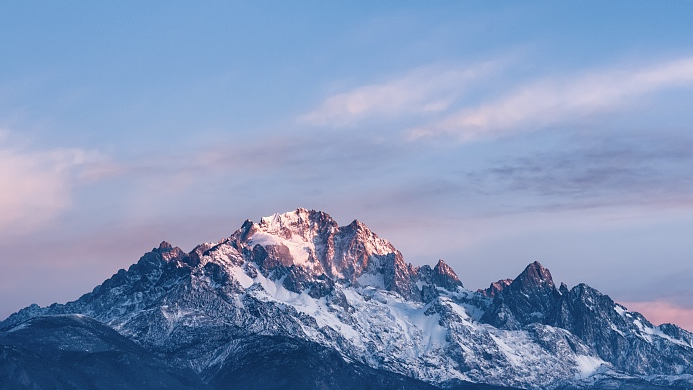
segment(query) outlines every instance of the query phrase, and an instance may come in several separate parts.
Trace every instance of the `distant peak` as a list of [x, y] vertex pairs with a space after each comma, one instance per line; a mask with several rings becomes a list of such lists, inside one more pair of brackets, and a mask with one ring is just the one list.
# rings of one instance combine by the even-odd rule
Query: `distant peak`
[[158, 248], [160, 252], [165, 252], [169, 251], [173, 249], [173, 246], [169, 243], [166, 241], [162, 241], [159, 246]]
[[543, 278], [547, 276], [551, 279], [551, 276], [549, 270], [542, 265], [539, 261], [535, 261], [531, 263], [525, 268], [525, 272], [529, 272], [538, 275], [538, 276]]
[[434, 282], [438, 285], [450, 290], [454, 290], [458, 286], [462, 287], [462, 283], [452, 268], [445, 263], [441, 258], [436, 265], [433, 270], [433, 274]]
[[550, 271], [537, 261], [529, 264], [519, 276], [515, 280], [512, 284], [518, 283], [525, 288], [555, 288], [555, 286]]
[[450, 267], [441, 259], [440, 258], [434, 268], [439, 270], [442, 272], [449, 270], [449, 271], [454, 273]]
[[363, 229], [369, 230], [365, 224], [364, 224], [360, 221], [356, 219], [354, 219], [348, 226], [354, 229], [354, 230]]
[[484, 290], [477, 290], [481, 293], [492, 298], [499, 294], [514, 281], [511, 279], [503, 279], [496, 282], [490, 284], [488, 288]]
[[566, 294], [569, 293], [569, 289], [567, 285], [563, 282], [562, 281], [559, 288], [559, 292], [562, 294]]

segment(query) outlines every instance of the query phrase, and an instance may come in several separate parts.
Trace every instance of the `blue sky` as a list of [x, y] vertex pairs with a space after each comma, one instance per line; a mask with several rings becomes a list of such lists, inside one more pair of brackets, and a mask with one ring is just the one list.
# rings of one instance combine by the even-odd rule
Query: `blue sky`
[[538, 260], [569, 285], [585, 282], [659, 322], [674, 321], [693, 330], [693, 239], [693, 35], [691, 2], [451, 2], [434, 5], [412, 2], [253, 2], [245, 3], [211, 2], [4, 2], [0, 7], [0, 242], [0, 318], [34, 302], [44, 305], [76, 298], [165, 239], [189, 251], [196, 244], [229, 236], [245, 220], [302, 207], [324, 210], [344, 225], [358, 218], [401, 250], [408, 261], [420, 265], [446, 259], [469, 288], [481, 288], [496, 280], [517, 275], [527, 263]]

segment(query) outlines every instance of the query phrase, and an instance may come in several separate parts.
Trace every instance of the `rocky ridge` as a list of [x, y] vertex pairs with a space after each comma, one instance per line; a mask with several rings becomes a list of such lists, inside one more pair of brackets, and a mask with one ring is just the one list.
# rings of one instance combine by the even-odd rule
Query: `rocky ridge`
[[217, 243], [203, 243], [187, 253], [165, 242], [76, 301], [42, 308], [33, 304], [0, 323], [0, 332], [14, 333], [34, 317], [80, 314], [93, 318], [156, 356], [166, 357], [174, 367], [192, 370], [207, 384], [228, 370], [241, 342], [255, 336], [303, 341], [334, 351], [348, 362], [419, 380], [440, 387], [459, 387], [472, 382], [525, 388], [600, 387], [597, 378], [618, 377], [622, 384], [632, 380], [650, 386], [672, 377], [684, 384], [693, 376], [693, 334], [671, 324], [657, 326], [586, 285], [556, 287], [549, 271], [537, 262], [530, 264], [516, 279], [496, 282], [485, 291], [466, 290], [453, 270], [441, 259], [434, 267], [406, 264], [400, 252], [357, 220], [341, 228], [327, 213], [298, 209], [293, 212], [262, 218], [258, 224], [247, 220], [239, 230]]

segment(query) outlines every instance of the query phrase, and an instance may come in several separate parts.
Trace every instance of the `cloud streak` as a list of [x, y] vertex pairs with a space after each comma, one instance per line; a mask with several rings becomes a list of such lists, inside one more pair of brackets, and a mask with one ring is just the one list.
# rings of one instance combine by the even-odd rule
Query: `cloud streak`
[[464, 93], [468, 86], [490, 75], [501, 66], [501, 62], [487, 62], [464, 68], [444, 68], [431, 66], [414, 70], [403, 76], [383, 83], [360, 86], [351, 90], [333, 95], [324, 100], [318, 107], [299, 118], [300, 123], [316, 126], [347, 126], [356, 124], [364, 120], [377, 118], [396, 119], [403, 116], [430, 114], [446, 111], [459, 96]]
[[568, 75], [561, 78], [541, 80], [517, 89], [492, 102], [472, 107], [465, 107], [430, 124], [410, 130], [408, 135], [412, 139], [440, 136], [452, 136], [464, 142], [480, 138], [507, 136], [516, 132], [534, 129], [575, 120], [580, 117], [617, 110], [648, 94], [675, 87], [693, 87], [693, 56], [641, 68], [628, 70], [612, 69], [599, 70], [580, 75]]
[[512, 193], [516, 196], [524, 195], [544, 210], [576, 209], [631, 205], [690, 209], [693, 205], [693, 141], [690, 137], [672, 133], [660, 134], [631, 133], [628, 137], [613, 133], [586, 139], [573, 139], [574, 144], [569, 148], [540, 152], [495, 163], [484, 169], [467, 173], [466, 180], [477, 184], [481, 191], [488, 194]]
[[131, 161], [118, 164], [98, 164], [88, 170], [116, 172], [124, 179], [174, 181], [193, 183], [206, 180], [216, 176], [229, 176], [235, 179], [252, 178], [266, 178], [276, 174], [294, 181], [309, 180], [329, 180], [340, 181], [355, 175], [361, 177], [363, 173], [402, 159], [412, 148], [410, 144], [398, 142], [388, 142], [378, 139], [356, 135], [307, 133], [300, 135], [285, 136], [267, 140], [248, 140], [244, 142], [218, 142], [214, 144], [175, 153], [175, 158], [171, 158], [169, 153], [154, 154]]
[[72, 188], [77, 180], [75, 173], [78, 168], [88, 166], [90, 162], [99, 159], [99, 154], [79, 149], [54, 149], [46, 151], [38, 151], [10, 146], [6, 144], [0, 144], [0, 209], [0, 231], [6, 234], [13, 233], [24, 233], [40, 227], [70, 205]]

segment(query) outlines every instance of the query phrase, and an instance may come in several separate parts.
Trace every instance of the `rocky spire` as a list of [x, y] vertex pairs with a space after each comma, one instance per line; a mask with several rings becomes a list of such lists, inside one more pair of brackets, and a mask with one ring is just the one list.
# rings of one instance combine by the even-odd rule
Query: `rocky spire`
[[527, 324], [534, 323], [546, 323], [555, 311], [560, 302], [561, 293], [556, 288], [549, 270], [543, 267], [539, 262], [535, 261], [527, 266], [511, 283], [497, 292], [494, 297], [493, 308], [484, 315], [484, 319], [495, 326], [513, 329], [518, 329]]
[[172, 245], [166, 241], [162, 241], [159, 246], [159, 248], [158, 246], [159, 252], [164, 252], [169, 251], [173, 249]]
[[555, 287], [550, 271], [544, 267], [537, 261], [529, 264], [524, 270], [512, 283], [513, 286], [519, 290], [526, 292], [537, 289], [554, 289]]
[[491, 283], [489, 287], [485, 290], [479, 289], [477, 291], [487, 296], [492, 298], [496, 296], [513, 282], [513, 279], [506, 278], [508, 279], [502, 279], [496, 282]]
[[436, 265], [433, 270], [433, 282], [437, 285], [445, 288], [448, 290], [454, 290], [458, 287], [462, 287], [463, 285], [452, 268], [445, 263], [441, 258]]

